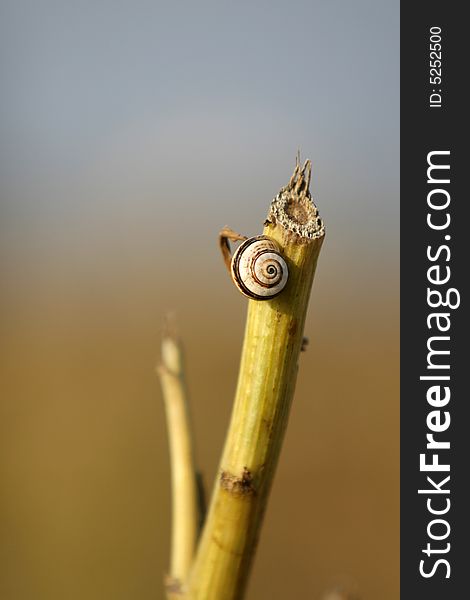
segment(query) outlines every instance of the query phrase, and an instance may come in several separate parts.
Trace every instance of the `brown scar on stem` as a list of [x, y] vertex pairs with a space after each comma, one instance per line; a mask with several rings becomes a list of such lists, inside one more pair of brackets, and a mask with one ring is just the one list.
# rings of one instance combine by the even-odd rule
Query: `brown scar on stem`
[[292, 319], [291, 323], [289, 324], [288, 331], [289, 335], [293, 337], [296, 334], [297, 330], [298, 322], [297, 324], [297, 319]]
[[182, 595], [182, 590], [181, 581], [178, 579], [169, 575], [166, 575], [164, 581], [166, 591], [170, 594], [175, 595]]
[[301, 345], [301, 352], [305, 352], [309, 343], [309, 341], [308, 337], [303, 337]]
[[272, 419], [262, 418], [262, 422], [265, 427], [267, 434], [269, 440], [271, 440], [273, 436], [274, 433], [273, 428], [273, 423]]
[[223, 489], [236, 496], [245, 496], [256, 495], [256, 491], [253, 485], [253, 480], [252, 473], [245, 466], [240, 477], [237, 476], [226, 471], [222, 471], [220, 478], [220, 484]]

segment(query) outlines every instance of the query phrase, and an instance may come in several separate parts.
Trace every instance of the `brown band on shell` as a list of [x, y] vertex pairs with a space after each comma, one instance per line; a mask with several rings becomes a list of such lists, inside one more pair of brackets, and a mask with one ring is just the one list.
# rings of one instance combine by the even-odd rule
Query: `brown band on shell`
[[[267, 300], [275, 297], [283, 290], [287, 282], [288, 274], [288, 267], [283, 257], [280, 245], [269, 237], [264, 235], [260, 235], [246, 240], [238, 247], [231, 261], [231, 275], [234, 282], [242, 294], [252, 299], [261, 300]], [[279, 276], [271, 282], [262, 281], [258, 276], [256, 272], [257, 261], [262, 260], [264, 255], [276, 255], [276, 258], [271, 265], [277, 269], [276, 274]], [[244, 271], [248, 267], [249, 272]], [[257, 246], [256, 250], [253, 246]]]

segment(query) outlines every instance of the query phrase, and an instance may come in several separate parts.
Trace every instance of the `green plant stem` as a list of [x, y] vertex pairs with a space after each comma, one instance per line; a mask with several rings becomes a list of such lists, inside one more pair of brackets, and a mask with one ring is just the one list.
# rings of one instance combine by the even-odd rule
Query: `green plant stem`
[[187, 584], [182, 591], [182, 597], [194, 600], [231, 600], [241, 598], [245, 588], [286, 427], [295, 385], [308, 303], [317, 261], [324, 235], [324, 229], [309, 193], [310, 165], [308, 160], [302, 170], [298, 164], [291, 180], [273, 202], [263, 233], [279, 243], [289, 268], [289, 278], [287, 286], [279, 296], [267, 301], [249, 300], [247, 321], [235, 401], [228, 433], [207, 517]]

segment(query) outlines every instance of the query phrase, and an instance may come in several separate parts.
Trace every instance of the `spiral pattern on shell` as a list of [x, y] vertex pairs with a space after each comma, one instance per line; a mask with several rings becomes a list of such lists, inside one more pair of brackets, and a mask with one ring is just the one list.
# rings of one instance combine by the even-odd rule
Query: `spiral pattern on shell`
[[232, 279], [243, 294], [251, 299], [265, 300], [277, 296], [284, 288], [288, 279], [288, 267], [282, 255], [279, 245], [273, 240], [266, 236], [257, 236], [244, 241], [234, 253], [231, 264]]

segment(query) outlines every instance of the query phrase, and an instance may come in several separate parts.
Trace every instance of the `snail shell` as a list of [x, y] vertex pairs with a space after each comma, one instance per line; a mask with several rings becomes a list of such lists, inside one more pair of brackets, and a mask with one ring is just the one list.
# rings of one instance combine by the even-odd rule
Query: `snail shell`
[[266, 236], [256, 236], [243, 242], [234, 253], [231, 263], [231, 271], [232, 279], [243, 294], [251, 299], [264, 300], [271, 299], [280, 293], [286, 285], [288, 278], [288, 267], [281, 253], [280, 246], [273, 240]]

